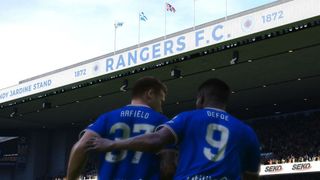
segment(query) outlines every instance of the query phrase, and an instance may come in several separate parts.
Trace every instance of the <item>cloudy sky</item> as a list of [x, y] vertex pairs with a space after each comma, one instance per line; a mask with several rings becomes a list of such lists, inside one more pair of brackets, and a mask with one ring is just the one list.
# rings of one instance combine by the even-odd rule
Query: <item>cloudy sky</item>
[[[124, 48], [138, 43], [138, 15], [141, 10], [148, 17], [148, 22], [141, 22], [141, 42], [165, 35], [164, 34], [164, 0], [61, 0], [0, 0], [0, 89], [17, 84], [19, 81], [101, 55], [108, 53], [113, 51], [114, 27], [113, 25], [115, 21], [123, 21], [125, 25], [117, 30], [117, 49]], [[177, 10], [175, 14], [167, 13], [167, 34], [188, 28], [193, 26], [193, 0], [169, 0], [168, 2], [174, 6]], [[226, 0], [196, 0], [196, 25], [220, 18], [225, 16], [225, 4]], [[276, 0], [228, 0], [228, 14], [230, 15], [268, 3]]]

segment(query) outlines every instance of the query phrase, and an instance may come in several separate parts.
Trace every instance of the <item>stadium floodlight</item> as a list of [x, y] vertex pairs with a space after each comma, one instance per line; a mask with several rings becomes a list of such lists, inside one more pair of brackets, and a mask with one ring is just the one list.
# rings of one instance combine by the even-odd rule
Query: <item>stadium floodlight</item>
[[180, 78], [181, 76], [181, 70], [180, 70], [176, 68], [175, 68], [173, 69], [172, 69], [170, 74], [172, 78], [173, 77], [176, 78]]
[[125, 92], [128, 90], [128, 81], [126, 78], [123, 82], [122, 86], [120, 86], [120, 91]]
[[236, 64], [239, 59], [239, 52], [238, 51], [234, 51], [232, 57], [232, 58], [230, 62], [231, 66], [232, 65]]

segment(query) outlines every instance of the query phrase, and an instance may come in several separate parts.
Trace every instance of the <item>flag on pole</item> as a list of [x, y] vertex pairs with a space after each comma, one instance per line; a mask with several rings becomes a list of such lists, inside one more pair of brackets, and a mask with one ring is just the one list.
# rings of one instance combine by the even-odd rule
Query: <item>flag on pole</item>
[[140, 15], [140, 20], [142, 21], [146, 21], [145, 22], [149, 19], [145, 16], [144, 12], [140, 12], [139, 17]]
[[115, 28], [122, 27], [124, 23], [122, 22], [115, 22], [114, 26]]
[[118, 27], [122, 27], [124, 23], [125, 22], [121, 22], [115, 21], [114, 26], [114, 55], [116, 52], [116, 44], [117, 30]]
[[142, 21], [146, 22], [148, 19], [144, 13], [144, 12], [141, 11], [139, 14], [139, 24], [138, 28], [139, 26], [138, 31], [138, 47], [140, 47], [140, 28], [141, 24], [140, 26], [141, 22]]
[[169, 11], [175, 13], [176, 11], [176, 10], [171, 4], [167, 3], [166, 4], [166, 11]]

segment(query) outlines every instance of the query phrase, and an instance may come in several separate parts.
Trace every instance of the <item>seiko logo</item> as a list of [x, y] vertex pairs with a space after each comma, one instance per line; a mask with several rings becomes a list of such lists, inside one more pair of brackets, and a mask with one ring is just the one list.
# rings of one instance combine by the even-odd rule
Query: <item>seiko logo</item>
[[277, 172], [282, 170], [282, 166], [280, 165], [276, 165], [272, 166], [268, 166], [265, 168], [265, 172]]
[[294, 164], [292, 168], [292, 170], [301, 170], [310, 169], [311, 168], [311, 164], [309, 163], [301, 163], [299, 164]]

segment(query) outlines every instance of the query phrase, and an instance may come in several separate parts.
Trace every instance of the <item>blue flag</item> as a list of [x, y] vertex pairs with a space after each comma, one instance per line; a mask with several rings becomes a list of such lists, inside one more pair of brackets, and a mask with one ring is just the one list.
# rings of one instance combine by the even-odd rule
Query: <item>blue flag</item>
[[144, 12], [140, 12], [139, 17], [140, 15], [140, 20], [142, 21], [146, 21], [145, 22], [149, 19], [145, 16]]

